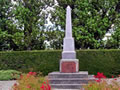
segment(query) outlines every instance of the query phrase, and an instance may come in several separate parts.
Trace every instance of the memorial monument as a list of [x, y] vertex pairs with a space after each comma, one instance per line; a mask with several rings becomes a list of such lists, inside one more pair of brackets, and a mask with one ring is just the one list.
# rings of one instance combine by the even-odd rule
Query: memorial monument
[[79, 71], [78, 60], [77, 58], [76, 60], [76, 54], [75, 49], [74, 38], [72, 36], [72, 30], [71, 15], [71, 10], [70, 6], [67, 7], [66, 18], [66, 26], [65, 37], [63, 43], [63, 47], [62, 58], [60, 62], [60, 72], [69, 73], [73, 73], [74, 71], [74, 73]]
[[79, 60], [77, 59], [76, 58], [75, 46], [74, 42], [74, 38], [72, 36], [72, 29], [71, 14], [71, 10], [70, 6], [68, 6], [66, 12], [66, 26], [65, 37], [63, 42], [63, 46], [62, 59], [60, 61], [60, 72], [55, 72], [49, 73], [48, 78], [50, 82], [50, 84], [52, 88], [61, 89], [79, 89], [83, 87], [81, 86], [88, 84], [88, 81], [95, 79], [91, 77], [93, 76], [88, 76], [88, 72], [86, 71], [80, 71], [79, 73]]

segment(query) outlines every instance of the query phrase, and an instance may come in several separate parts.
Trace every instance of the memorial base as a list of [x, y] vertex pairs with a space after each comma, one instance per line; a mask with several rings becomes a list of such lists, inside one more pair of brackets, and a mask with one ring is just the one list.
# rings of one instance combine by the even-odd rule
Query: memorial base
[[63, 73], [77, 73], [79, 70], [79, 63], [78, 59], [61, 59], [60, 62], [60, 72]]
[[79, 89], [83, 88], [84, 85], [87, 85], [89, 81], [95, 81], [95, 77], [94, 79], [93, 75], [88, 75], [88, 72], [86, 71], [81, 71], [77, 73], [65, 73], [55, 72], [49, 73], [48, 77], [49, 81], [50, 84], [53, 89]]

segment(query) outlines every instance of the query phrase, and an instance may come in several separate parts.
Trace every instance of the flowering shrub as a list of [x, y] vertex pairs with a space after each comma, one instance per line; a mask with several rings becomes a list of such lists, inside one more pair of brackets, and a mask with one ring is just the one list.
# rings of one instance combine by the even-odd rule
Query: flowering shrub
[[115, 76], [112, 76], [112, 78], [110, 82], [108, 82], [108, 80], [104, 74], [99, 72], [98, 71], [97, 75], [93, 76], [97, 79], [96, 80], [95, 82], [91, 82], [83, 88], [85, 88], [85, 90], [120, 90], [120, 86], [119, 81], [118, 83], [116, 78], [113, 77]]
[[96, 82], [100, 82], [101, 80], [101, 78], [106, 78], [106, 76], [102, 73], [98, 72], [97, 75], [94, 75], [95, 79], [96, 77]]
[[36, 76], [36, 72], [29, 72], [28, 74], [24, 74], [20, 76], [20, 77], [17, 81], [17, 83], [15, 83], [12, 89], [13, 90], [51, 90], [51, 88], [47, 80], [43, 77], [42, 76], [38, 77]]

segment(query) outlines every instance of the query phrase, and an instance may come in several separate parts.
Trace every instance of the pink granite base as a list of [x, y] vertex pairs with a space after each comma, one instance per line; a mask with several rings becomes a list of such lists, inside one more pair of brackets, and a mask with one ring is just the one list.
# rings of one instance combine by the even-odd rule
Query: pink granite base
[[71, 61], [69, 62], [62, 62], [61, 65], [61, 72], [66, 73], [75, 73], [76, 71], [76, 63]]

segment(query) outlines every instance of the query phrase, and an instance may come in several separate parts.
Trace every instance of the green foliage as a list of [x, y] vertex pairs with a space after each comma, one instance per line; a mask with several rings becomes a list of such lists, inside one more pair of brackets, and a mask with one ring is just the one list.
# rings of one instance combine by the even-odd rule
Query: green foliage
[[[105, 48], [119, 48], [120, 44], [120, 38], [119, 40], [120, 34], [120, 23], [119, 25], [120, 19], [120, 10], [120, 4], [118, 0], [100, 0], [102, 1], [94, 0], [57, 0], [58, 4], [59, 5], [54, 5], [56, 1], [52, 0], [42, 0], [44, 1], [38, 0], [25, 0], [19, 1], [21, 0], [15, 0], [16, 4], [14, 4], [9, 0], [0, 0], [0, 47], [0, 51], [9, 50], [16, 50], [14, 51], [21, 50], [38, 50], [45, 49], [45, 46], [44, 41], [47, 41], [46, 40], [50, 42], [51, 48], [56, 49], [61, 49], [64, 35], [65, 25], [65, 16], [66, 10], [67, 5], [70, 5], [72, 9], [72, 13], [73, 31], [73, 35], [75, 39], [76, 50], [81, 48], [84, 49], [89, 48], [93, 49], [104, 48], [104, 45], [102, 40], [105, 34], [111, 27], [113, 24], [116, 31], [115, 32], [112, 36], [112, 39], [108, 41], [107, 46], [106, 44]], [[49, 15], [53, 16], [49, 19], [53, 22], [53, 26], [46, 26]], [[49, 8], [47, 7], [52, 7], [55, 9], [53, 10], [47, 9]]]
[[21, 73], [15, 70], [0, 70], [0, 80], [13, 80], [19, 77], [20, 77], [20, 75]]
[[58, 71], [59, 69], [59, 63], [60, 55], [60, 51], [24, 51], [22, 52], [16, 51], [14, 52], [1, 52], [0, 55], [1, 59], [0, 57], [0, 69], [13, 69], [25, 72], [28, 72], [32, 70], [36, 72], [41, 72], [45, 75], [46, 75], [50, 72], [54, 71]]
[[44, 49], [44, 42], [45, 38], [44, 34], [45, 34], [43, 30], [44, 30], [45, 26], [44, 26], [47, 16], [47, 10], [46, 12], [42, 10], [48, 9], [47, 8], [47, 7], [52, 5], [52, 1], [51, 0], [47, 1], [49, 0], [40, 1], [42, 0], [32, 0], [26, 1], [28, 0], [23, 0], [23, 2], [19, 2], [19, 0], [18, 1], [17, 0], [18, 4], [18, 5], [15, 6], [16, 10], [14, 10], [15, 18], [18, 21], [17, 26], [19, 27], [20, 31], [23, 30], [21, 31], [23, 32], [19, 33], [21, 37], [22, 38], [19, 38], [15, 37], [14, 41], [17, 43], [15, 44], [19, 46], [19, 49], [25, 50]]
[[10, 8], [11, 6], [12, 8], [11, 1], [12, 0], [0, 0], [0, 50], [7, 50], [5, 49], [9, 50], [10, 48], [11, 47], [12, 49], [12, 45], [10, 46], [10, 40], [12, 44], [11, 37], [11, 34], [12, 30], [10, 29], [14, 29], [11, 27], [13, 27], [11, 23], [13, 22], [10, 20], [10, 19], [12, 15], [13, 14], [9, 11], [11, 11]]
[[[36, 72], [42, 72], [44, 76], [45, 74], [46, 76], [49, 72], [58, 71], [59, 71], [59, 61], [61, 58], [61, 51], [24, 51], [18, 52], [20, 51], [16, 51], [12, 52], [0, 52], [0, 69], [4, 70], [9, 69], [13, 69], [18, 70], [24, 72], [28, 72], [32, 70]], [[107, 76], [117, 75], [120, 74], [120, 64], [119, 66], [120, 60], [120, 50], [78, 50], [77, 53], [77, 59], [79, 59], [79, 63], [80, 71], [88, 71], [90, 75], [91, 74], [97, 74], [97, 72], [102, 72]]]
[[105, 46], [105, 48], [109, 49], [114, 48], [112, 49], [116, 49], [120, 48], [120, 28], [116, 28], [116, 31], [112, 34], [111, 38], [107, 40], [107, 42]]
[[45, 33], [47, 41], [51, 42], [50, 43], [50, 47], [54, 49], [62, 49], [62, 45], [64, 34], [64, 32], [59, 30], [53, 30], [51, 31], [46, 31]]
[[97, 72], [102, 72], [107, 76], [111, 77], [112, 75], [116, 75], [120, 74], [120, 69], [119, 71], [120, 64], [119, 66], [120, 58], [120, 50], [81, 50], [83, 51], [78, 51], [77, 54], [77, 56], [79, 60], [79, 67], [81, 71], [85, 71], [85, 70], [89, 71], [90, 74], [97, 74]]
[[114, 43], [113, 41], [114, 45], [114, 48], [117, 48], [115, 49], [120, 48], [120, 28], [117, 28], [117, 29], [113, 35], [112, 36]]
[[54, 2], [51, 0], [43, 0], [45, 1], [37, 0], [32, 0], [26, 1], [28, 0], [22, 0], [22, 2], [19, 0], [15, 0], [16, 4], [11, 2], [11, 0], [0, 0], [0, 35], [0, 51], [9, 50], [33, 50], [37, 49], [37, 50], [46, 48], [45, 47], [44, 42], [46, 40], [46, 36], [47, 36], [44, 30], [45, 30], [46, 26], [45, 27], [45, 22], [48, 16], [48, 11], [46, 9], [50, 6], [52, 6]]
[[111, 25], [114, 24], [115, 26], [118, 25], [119, 27], [119, 20], [120, 16], [119, 11], [119, 4], [118, 0], [99, 0], [101, 1], [95, 0], [57, 0], [59, 4], [54, 7], [56, 10], [52, 12], [51, 11], [52, 16], [51, 21], [55, 23], [57, 28], [59, 26], [61, 26], [65, 31], [65, 12], [67, 5], [70, 5], [72, 9], [72, 15], [73, 31], [73, 35], [75, 38], [76, 47], [77, 49], [81, 48], [84, 49], [88, 48], [95, 49], [102, 48], [103, 42], [102, 40], [106, 32], [110, 29], [111, 29]]

